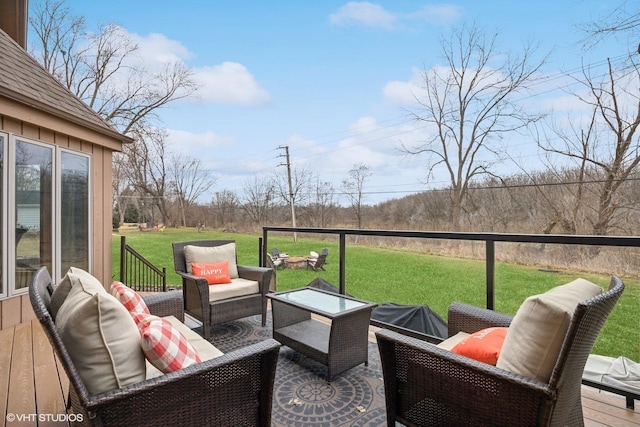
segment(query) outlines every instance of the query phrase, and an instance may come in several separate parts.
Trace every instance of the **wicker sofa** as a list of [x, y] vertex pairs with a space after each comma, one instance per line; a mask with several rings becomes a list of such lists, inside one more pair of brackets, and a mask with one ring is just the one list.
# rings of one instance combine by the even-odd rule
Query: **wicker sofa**
[[[619, 278], [613, 277], [608, 290], [579, 303], [568, 317], [566, 332], [556, 331], [553, 335], [560, 343], [556, 357], [549, 357], [550, 370], [548, 379], [541, 380], [501, 367], [499, 358], [497, 366], [480, 362], [429, 343], [386, 330], [376, 332], [383, 370], [388, 426], [395, 426], [397, 421], [405, 425], [457, 425], [480, 426], [546, 425], [577, 426], [583, 425], [581, 398], [581, 379], [586, 360], [601, 328], [623, 291], [624, 285]], [[449, 340], [461, 332], [472, 333], [486, 328], [507, 327], [512, 331], [521, 310], [514, 317], [461, 303], [453, 303], [449, 308], [448, 316]], [[540, 325], [532, 323], [528, 326], [535, 332], [541, 329]], [[532, 300], [538, 307], [547, 304]], [[500, 357], [506, 352], [503, 347]]]
[[[280, 343], [271, 339], [171, 372], [98, 394], [91, 394], [81, 376], [77, 366], [65, 344], [51, 312], [52, 280], [46, 267], [41, 267], [34, 275], [29, 288], [30, 300], [35, 313], [47, 335], [70, 381], [68, 408], [72, 409], [80, 425], [192, 425], [196, 426], [213, 425], [256, 426], [270, 425], [273, 387]], [[168, 292], [145, 297], [144, 301], [152, 314], [160, 316], [173, 316], [181, 321], [185, 320], [181, 292]], [[199, 345], [214, 347], [209, 342], [200, 342]]]

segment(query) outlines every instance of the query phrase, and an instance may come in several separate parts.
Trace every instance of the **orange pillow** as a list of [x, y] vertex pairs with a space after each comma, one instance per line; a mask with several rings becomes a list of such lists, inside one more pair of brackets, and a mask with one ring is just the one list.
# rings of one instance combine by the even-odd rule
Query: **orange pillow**
[[496, 365], [507, 331], [508, 327], [492, 327], [475, 332], [467, 337], [451, 349], [452, 352], [487, 364]]
[[200, 277], [206, 278], [209, 285], [231, 283], [228, 260], [221, 262], [208, 264], [206, 263], [198, 263], [192, 262], [191, 265], [193, 275]]

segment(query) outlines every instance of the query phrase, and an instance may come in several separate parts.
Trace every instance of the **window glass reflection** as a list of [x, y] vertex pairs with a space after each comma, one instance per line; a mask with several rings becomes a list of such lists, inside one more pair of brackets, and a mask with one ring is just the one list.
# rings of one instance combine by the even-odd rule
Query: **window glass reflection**
[[89, 161], [87, 157], [67, 152], [61, 152], [61, 198], [62, 202], [61, 209], [61, 251], [62, 273], [66, 272], [70, 266], [78, 267], [89, 271], [89, 238], [88, 234], [89, 224], [88, 194], [89, 190]]
[[16, 289], [26, 288], [34, 271], [40, 266], [47, 266], [51, 272], [52, 266], [52, 162], [53, 149], [19, 140], [16, 142], [15, 193], [16, 240], [15, 281]]

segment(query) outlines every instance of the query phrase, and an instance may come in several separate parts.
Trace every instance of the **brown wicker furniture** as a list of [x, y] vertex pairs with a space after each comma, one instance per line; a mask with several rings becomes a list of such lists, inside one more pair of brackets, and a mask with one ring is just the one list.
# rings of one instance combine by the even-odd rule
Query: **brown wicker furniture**
[[188, 245], [210, 248], [217, 247], [231, 243], [236, 243], [232, 240], [201, 240], [199, 241], [177, 242], [172, 244], [175, 272], [182, 277], [184, 308], [185, 312], [199, 321], [203, 323], [203, 335], [206, 339], [210, 339], [210, 326], [258, 314], [262, 315], [262, 326], [266, 325], [267, 303], [265, 296], [269, 291], [269, 286], [273, 272], [273, 268], [243, 266], [238, 264], [237, 268], [239, 277], [243, 279], [258, 281], [259, 289], [255, 294], [245, 295], [214, 301], [210, 300], [209, 286], [206, 280], [188, 273], [184, 249]]
[[[361, 363], [368, 364], [368, 330], [371, 312], [377, 304], [367, 302], [329, 292], [308, 288], [270, 294], [273, 320], [273, 338], [283, 344], [327, 366], [327, 381], [331, 381], [334, 376]], [[330, 320], [330, 324], [311, 318], [312, 313], [322, 316]]]
[[[471, 426], [556, 425], [583, 425], [581, 398], [581, 378], [585, 363], [602, 326], [624, 289], [622, 281], [614, 276], [608, 291], [580, 303], [574, 311], [550, 380], [546, 383], [532, 379], [486, 364], [475, 361], [442, 349], [423, 341], [385, 330], [376, 332], [383, 370], [388, 426], [395, 426], [396, 421], [406, 425], [467, 425]], [[449, 309], [449, 337], [460, 331], [471, 333], [492, 326], [508, 326], [513, 318], [499, 313], [454, 302]]]
[[[270, 339], [186, 368], [101, 394], [90, 395], [69, 355], [51, 315], [49, 305], [53, 289], [51, 279], [46, 267], [42, 267], [34, 275], [29, 288], [31, 304], [69, 380], [69, 398], [68, 403], [80, 425], [110, 425], [121, 426], [144, 425], [226, 425], [261, 426], [270, 425], [274, 379], [280, 344]], [[184, 319], [180, 292], [168, 292], [147, 297], [145, 301], [151, 312], [159, 316], [171, 315]]]

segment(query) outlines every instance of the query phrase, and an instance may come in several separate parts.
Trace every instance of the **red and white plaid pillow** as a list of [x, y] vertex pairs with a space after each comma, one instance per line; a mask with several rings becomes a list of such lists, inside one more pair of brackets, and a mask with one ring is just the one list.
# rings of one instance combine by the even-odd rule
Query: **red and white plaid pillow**
[[188, 341], [186, 337], [167, 320], [153, 315], [138, 315], [137, 323], [141, 336], [141, 345], [144, 355], [151, 364], [164, 373], [172, 372], [201, 362], [201, 359], [197, 351]]
[[111, 285], [111, 294], [121, 302], [129, 312], [135, 321], [137, 315], [144, 314], [148, 315], [150, 312], [144, 301], [137, 292], [120, 282], [114, 281]]

